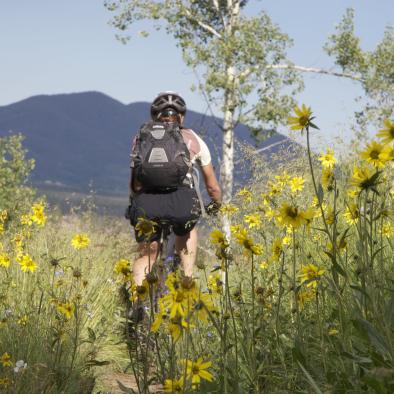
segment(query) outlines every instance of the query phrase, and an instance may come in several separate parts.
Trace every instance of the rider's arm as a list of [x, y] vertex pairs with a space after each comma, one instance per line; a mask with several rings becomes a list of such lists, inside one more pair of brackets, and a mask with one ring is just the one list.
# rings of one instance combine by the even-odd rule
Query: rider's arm
[[209, 163], [209, 164], [201, 166], [201, 169], [205, 183], [207, 191], [212, 200], [219, 203], [221, 202], [221, 190], [218, 182], [216, 178], [212, 163]]
[[137, 193], [142, 189], [142, 185], [138, 182], [136, 175], [135, 177], [134, 160], [134, 152], [138, 137], [137, 136], [133, 139], [130, 157], [131, 161], [130, 166], [130, 170], [129, 191], [129, 195], [132, 197], [133, 193]]

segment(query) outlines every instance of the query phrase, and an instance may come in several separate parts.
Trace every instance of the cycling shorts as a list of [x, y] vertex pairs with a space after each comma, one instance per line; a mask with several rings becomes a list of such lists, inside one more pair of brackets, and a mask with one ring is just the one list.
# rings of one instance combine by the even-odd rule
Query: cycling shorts
[[179, 187], [178, 189], [169, 191], [151, 192], [146, 191], [134, 194], [130, 212], [130, 222], [135, 227], [139, 218], [143, 218], [154, 221], [157, 225], [155, 227], [155, 232], [147, 238], [143, 233], [139, 235], [137, 230], [135, 230], [135, 237], [137, 242], [151, 242], [159, 240], [162, 232], [161, 221], [163, 221], [171, 223], [174, 233], [179, 236], [183, 236], [189, 233], [195, 226], [201, 214], [201, 210], [197, 194], [194, 188], [186, 187]]

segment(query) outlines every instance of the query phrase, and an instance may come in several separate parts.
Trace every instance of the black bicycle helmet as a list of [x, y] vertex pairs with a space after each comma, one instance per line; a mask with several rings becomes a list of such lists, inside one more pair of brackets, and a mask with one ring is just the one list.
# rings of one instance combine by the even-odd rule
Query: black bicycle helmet
[[158, 119], [162, 114], [165, 109], [171, 108], [175, 110], [178, 114], [183, 115], [186, 113], [186, 105], [184, 100], [178, 93], [171, 91], [167, 91], [158, 94], [158, 95], [154, 100], [151, 106], [151, 115], [154, 120]]

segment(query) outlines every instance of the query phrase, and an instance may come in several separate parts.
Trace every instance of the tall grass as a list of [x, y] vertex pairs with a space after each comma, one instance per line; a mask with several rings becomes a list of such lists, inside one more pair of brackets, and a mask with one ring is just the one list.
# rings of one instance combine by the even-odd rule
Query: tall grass
[[[100, 373], [99, 369], [108, 364], [123, 365], [125, 348], [122, 343], [121, 321], [118, 298], [118, 290], [113, 273], [114, 262], [122, 255], [126, 257], [130, 254], [130, 236], [117, 221], [101, 220], [90, 214], [74, 214], [64, 217], [53, 212], [45, 223], [38, 224], [28, 218], [31, 213], [28, 208], [22, 225], [19, 217], [13, 217], [3, 212], [3, 232], [0, 236], [1, 255], [3, 264], [0, 268], [1, 319], [0, 338], [0, 356], [4, 356], [0, 368], [1, 392], [26, 393], [26, 386], [31, 393], [92, 393], [95, 385], [95, 379]], [[76, 234], [86, 234], [91, 243], [83, 249], [75, 249], [70, 242]], [[28, 256], [38, 267], [22, 272], [21, 256]]]
[[[311, 152], [309, 144], [310, 129], [314, 127], [309, 109], [303, 106], [292, 120], [305, 135], [308, 150], [295, 161], [279, 159], [283, 170], [275, 174], [266, 172], [248, 187], [240, 190], [232, 203], [222, 208], [222, 214], [231, 219], [231, 239], [218, 229], [211, 233], [211, 240], [204, 248], [216, 250], [216, 260], [199, 261], [194, 283], [180, 273], [172, 274], [167, 282], [168, 292], [159, 303], [159, 311], [151, 314], [141, 332], [128, 337], [130, 361], [141, 392], [149, 392], [149, 383], [162, 382], [165, 392], [282, 393], [354, 393], [365, 392], [388, 393], [394, 391], [394, 349], [393, 224], [393, 149], [390, 142], [367, 145], [359, 157], [356, 151], [348, 160], [338, 164], [330, 149], [317, 157]], [[135, 301], [140, 296], [128, 275], [124, 279], [131, 298]], [[156, 283], [147, 281], [145, 294], [154, 290]]]
[[[142, 286], [135, 286], [132, 275], [133, 252], [129, 227], [120, 221], [99, 218], [78, 212], [65, 217], [40, 211], [40, 204], [26, 208], [22, 217], [5, 212], [1, 213], [0, 288], [0, 383], [2, 391], [13, 393], [49, 393], [72, 393], [109, 392], [100, 382], [100, 375], [108, 368], [115, 368], [133, 376], [136, 383], [134, 390], [119, 382], [121, 392], [226, 393], [390, 393], [394, 391], [394, 345], [393, 172], [392, 123], [387, 120], [378, 140], [338, 163], [332, 150], [314, 156], [309, 147], [310, 130], [315, 127], [308, 108], [302, 107], [292, 119], [292, 126], [304, 133], [307, 149], [287, 157], [279, 153], [275, 174], [265, 160], [253, 158], [254, 175], [252, 184], [239, 190], [231, 203], [223, 206], [219, 217], [210, 223], [210, 236], [201, 240], [202, 252], [198, 259], [194, 278], [187, 278], [180, 272], [168, 274], [164, 296], [156, 303], [154, 295], [159, 284], [156, 273], [148, 275]], [[133, 306], [141, 301], [147, 310], [145, 322], [136, 324], [132, 317]], [[219, 229], [223, 216], [231, 225], [231, 238]]]

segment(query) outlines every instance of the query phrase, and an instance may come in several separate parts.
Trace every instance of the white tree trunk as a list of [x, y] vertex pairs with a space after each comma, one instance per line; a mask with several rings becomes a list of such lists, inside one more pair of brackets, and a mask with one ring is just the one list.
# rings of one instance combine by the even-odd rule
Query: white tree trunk
[[223, 202], [228, 203], [231, 199], [232, 195], [233, 181], [234, 159], [234, 112], [233, 93], [229, 91], [226, 92], [224, 107], [223, 136], [223, 140], [222, 159], [220, 171], [220, 179], [223, 195]]
[[[229, 59], [226, 70], [226, 86], [224, 96], [224, 104], [223, 109], [224, 113], [223, 130], [223, 142], [222, 159], [220, 173], [221, 185], [223, 194], [222, 198], [223, 202], [227, 203], [231, 200], [233, 188], [234, 153], [234, 113], [236, 105], [235, 95], [236, 89], [236, 81], [235, 79], [236, 71], [234, 63]], [[227, 12], [228, 17], [225, 29], [225, 37], [231, 37], [234, 29], [238, 23], [239, 15], [240, 11], [239, 0], [227, 0]]]

